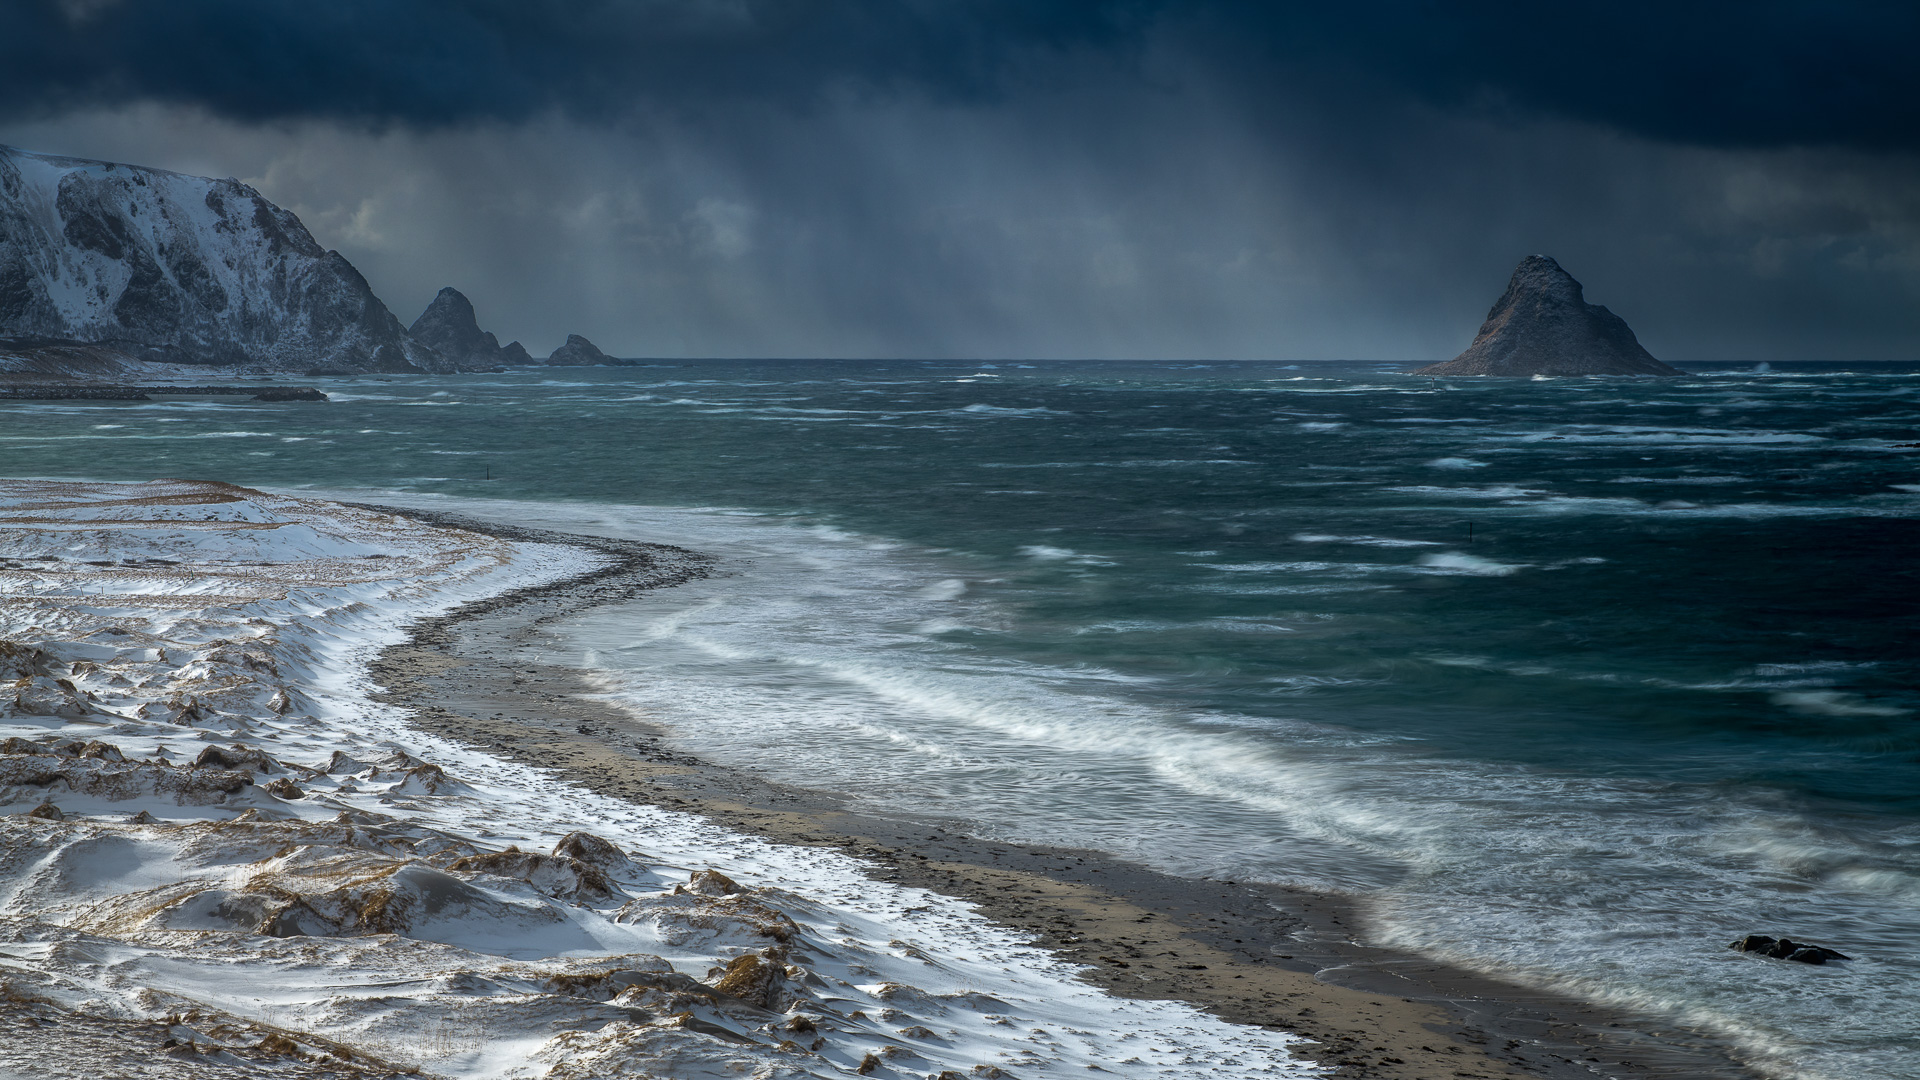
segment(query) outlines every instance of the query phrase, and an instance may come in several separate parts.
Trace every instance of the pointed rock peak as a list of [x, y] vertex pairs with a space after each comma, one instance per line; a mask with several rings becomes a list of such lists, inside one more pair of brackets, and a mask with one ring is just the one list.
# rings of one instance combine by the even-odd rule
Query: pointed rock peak
[[435, 350], [461, 367], [491, 367], [503, 362], [501, 349], [494, 335], [479, 328], [473, 306], [466, 296], [451, 286], [442, 289], [408, 331], [413, 340]]
[[548, 360], [548, 365], [565, 366], [590, 366], [608, 363], [611, 359], [587, 339], [577, 334], [569, 334], [565, 343], [551, 354]]
[[1655, 359], [1641, 346], [1626, 322], [1605, 307], [1586, 303], [1582, 286], [1551, 257], [1532, 254], [1519, 262], [1505, 291], [1493, 307], [1472, 344], [1454, 360], [1418, 369], [1415, 374], [1433, 375], [1554, 376], [1614, 375], [1681, 375], [1680, 371]]
[[477, 322], [474, 309], [469, 299], [455, 288], [448, 286], [441, 289], [428, 307], [427, 312], [440, 312], [472, 322]]
[[[457, 333], [471, 328], [471, 334], [476, 337], [479, 332], [475, 310], [467, 297], [452, 287], [444, 287], [408, 330], [416, 337], [444, 329], [453, 331]], [[428, 344], [439, 346], [430, 340]]]
[[1528, 256], [1520, 262], [1510, 280], [1508, 288], [1509, 295], [1517, 290], [1538, 292], [1569, 302], [1584, 302], [1583, 287], [1551, 257], [1537, 254]]

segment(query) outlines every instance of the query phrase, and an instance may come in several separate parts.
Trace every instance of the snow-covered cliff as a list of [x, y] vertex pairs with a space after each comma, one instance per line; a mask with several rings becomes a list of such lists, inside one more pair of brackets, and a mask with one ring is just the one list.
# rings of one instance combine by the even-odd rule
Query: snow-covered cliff
[[413, 339], [344, 256], [321, 247], [296, 217], [235, 180], [214, 180], [135, 166], [43, 155], [0, 146], [0, 338], [47, 338], [109, 344], [144, 359], [280, 370], [452, 370], [454, 362]]

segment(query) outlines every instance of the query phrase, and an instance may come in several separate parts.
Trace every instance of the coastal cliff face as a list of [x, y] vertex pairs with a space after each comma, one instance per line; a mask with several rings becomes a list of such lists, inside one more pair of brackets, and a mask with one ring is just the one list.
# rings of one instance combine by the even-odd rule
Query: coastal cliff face
[[318, 244], [297, 217], [235, 180], [216, 180], [121, 164], [50, 156], [0, 146], [0, 337], [103, 344], [145, 360], [282, 370], [322, 367], [359, 371], [454, 370], [456, 362], [413, 340], [345, 257]]
[[1582, 285], [1549, 257], [1531, 254], [1518, 265], [1504, 294], [1494, 305], [1471, 345], [1454, 360], [1417, 369], [1417, 375], [1566, 376], [1607, 375], [1682, 375], [1680, 371], [1654, 358], [1639, 342], [1624, 320], [1603, 306], [1585, 303]]

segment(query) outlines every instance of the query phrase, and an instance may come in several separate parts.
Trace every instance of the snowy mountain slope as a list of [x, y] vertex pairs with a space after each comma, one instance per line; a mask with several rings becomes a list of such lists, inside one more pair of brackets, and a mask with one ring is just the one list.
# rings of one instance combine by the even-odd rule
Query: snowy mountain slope
[[216, 180], [127, 165], [43, 155], [0, 146], [0, 337], [64, 339], [113, 345], [150, 359], [285, 370], [320, 367], [362, 370], [451, 370], [454, 364], [430, 348], [415, 342], [345, 257], [318, 244], [297, 217], [235, 180]]

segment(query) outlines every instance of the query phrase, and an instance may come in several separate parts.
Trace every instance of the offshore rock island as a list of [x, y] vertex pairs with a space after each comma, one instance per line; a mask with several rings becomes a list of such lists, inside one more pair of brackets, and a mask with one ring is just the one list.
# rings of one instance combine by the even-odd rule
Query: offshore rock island
[[1585, 302], [1582, 285], [1548, 256], [1530, 254], [1516, 268], [1505, 292], [1492, 308], [1471, 345], [1453, 360], [1420, 368], [1415, 375], [1548, 376], [1635, 375], [1677, 376], [1684, 373], [1654, 358], [1639, 342], [1625, 321], [1606, 307]]
[[532, 360], [520, 342], [514, 341], [502, 347], [494, 334], [479, 328], [473, 305], [465, 295], [451, 287], [444, 287], [408, 331], [414, 340], [435, 349], [466, 369], [484, 369], [499, 365], [531, 364]]
[[549, 356], [547, 362], [548, 366], [593, 366], [609, 363], [612, 359], [582, 335], [569, 334], [566, 342]]

